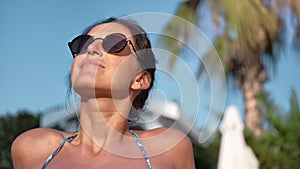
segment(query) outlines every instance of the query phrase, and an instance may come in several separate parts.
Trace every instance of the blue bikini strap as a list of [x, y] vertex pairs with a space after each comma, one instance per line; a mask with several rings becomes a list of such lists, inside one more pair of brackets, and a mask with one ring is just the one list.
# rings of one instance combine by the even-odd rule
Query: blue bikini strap
[[[52, 154], [48, 157], [46, 161], [43, 165], [41, 169], [45, 169], [51, 161], [55, 156], [62, 148], [65, 143], [68, 142], [72, 141], [78, 134], [79, 133], [75, 133], [74, 135], [68, 137], [63, 140]], [[132, 135], [136, 141], [147, 163], [148, 168], [151, 169], [152, 169], [152, 167], [148, 156], [140, 140], [136, 134], [131, 130], [129, 130]]]
[[54, 157], [61, 149], [65, 143], [73, 140], [78, 134], [79, 133], [75, 133], [74, 135], [68, 137], [63, 140], [52, 154], [48, 157], [46, 161], [43, 165], [41, 169], [45, 169]]
[[140, 140], [136, 134], [131, 130], [129, 130], [132, 135], [135, 139], [141, 151], [142, 152], [145, 159], [147, 163], [149, 169], [152, 169], [152, 167], [148, 156]]

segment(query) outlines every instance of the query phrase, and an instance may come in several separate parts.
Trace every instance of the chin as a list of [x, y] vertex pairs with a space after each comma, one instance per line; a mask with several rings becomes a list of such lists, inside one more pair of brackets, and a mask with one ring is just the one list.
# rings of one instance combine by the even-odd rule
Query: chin
[[86, 88], [74, 88], [74, 91], [82, 97], [80, 98], [94, 98], [96, 97], [95, 90], [93, 89], [89, 89], [85, 87]]
[[75, 91], [81, 96], [87, 94], [91, 95], [91, 94], [95, 95], [95, 86], [94, 82], [93, 82], [90, 80], [77, 80], [73, 82], [72, 83], [72, 87], [74, 90]]

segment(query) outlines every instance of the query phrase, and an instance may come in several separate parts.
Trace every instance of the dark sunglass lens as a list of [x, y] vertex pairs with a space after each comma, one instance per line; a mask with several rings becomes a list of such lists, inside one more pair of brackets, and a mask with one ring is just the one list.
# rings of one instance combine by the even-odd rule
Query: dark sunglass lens
[[102, 44], [105, 51], [110, 53], [114, 53], [119, 52], [125, 48], [127, 42], [126, 41], [126, 37], [124, 35], [120, 34], [112, 34], [107, 36], [106, 36], [103, 41], [103, 44]]
[[93, 37], [92, 37], [88, 35], [81, 35], [73, 39], [69, 46], [70, 46], [71, 52], [76, 55], [86, 51], [87, 47], [93, 42]]

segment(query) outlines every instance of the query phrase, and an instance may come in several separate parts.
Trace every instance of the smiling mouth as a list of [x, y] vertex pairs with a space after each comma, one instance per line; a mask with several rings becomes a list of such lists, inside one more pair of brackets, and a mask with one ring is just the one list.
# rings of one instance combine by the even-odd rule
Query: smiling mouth
[[85, 67], [93, 66], [94, 67], [98, 67], [105, 68], [105, 66], [98, 62], [92, 61], [84, 61], [81, 65], [80, 67], [82, 68]]

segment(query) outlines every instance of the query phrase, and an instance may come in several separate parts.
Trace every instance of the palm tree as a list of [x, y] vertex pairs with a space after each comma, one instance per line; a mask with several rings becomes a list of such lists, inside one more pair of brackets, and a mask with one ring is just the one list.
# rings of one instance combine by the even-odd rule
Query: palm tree
[[[240, 88], [243, 93], [246, 117], [245, 119], [246, 127], [257, 136], [261, 135], [263, 131], [262, 126], [262, 118], [257, 98], [262, 91], [262, 87], [268, 78], [267, 68], [271, 69], [277, 63], [278, 53], [278, 47], [282, 46], [283, 39], [282, 37], [285, 26], [280, 16], [282, 11], [283, 5], [293, 11], [295, 17], [300, 20], [300, 0], [207, 0], [200, 3], [200, 0], [189, 0], [179, 5], [176, 15], [196, 24], [197, 20], [197, 6], [204, 5], [210, 8], [213, 20], [220, 33], [215, 34], [214, 45], [221, 59], [225, 69], [226, 76], [230, 79]], [[178, 25], [171, 20], [166, 26], [165, 31], [179, 34], [180, 37], [189, 37], [189, 32], [185, 25]], [[165, 41], [164, 45], [169, 46], [175, 55], [179, 54], [182, 48], [182, 44], [171, 41]], [[198, 75], [201, 75], [205, 67], [200, 66], [198, 70]], [[300, 26], [298, 29], [298, 37], [300, 37]], [[209, 52], [204, 59], [209, 59]]]

